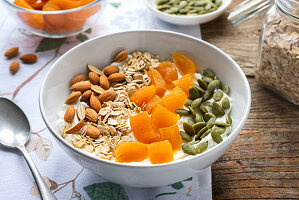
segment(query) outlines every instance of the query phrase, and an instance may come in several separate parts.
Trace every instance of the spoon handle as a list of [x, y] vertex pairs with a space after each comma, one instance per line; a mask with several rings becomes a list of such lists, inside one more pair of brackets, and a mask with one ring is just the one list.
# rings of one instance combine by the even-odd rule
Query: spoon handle
[[36, 184], [40, 193], [41, 199], [44, 200], [57, 200], [57, 199], [53, 194], [47, 185], [44, 181], [38, 170], [35, 165], [32, 159], [26, 149], [24, 145], [18, 148], [22, 153], [31, 171], [36, 182]]

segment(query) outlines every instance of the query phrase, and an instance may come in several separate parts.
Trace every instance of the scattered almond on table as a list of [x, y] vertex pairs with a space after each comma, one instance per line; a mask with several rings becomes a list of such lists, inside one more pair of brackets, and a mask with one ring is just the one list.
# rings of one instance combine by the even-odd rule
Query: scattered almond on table
[[20, 67], [20, 63], [18, 61], [15, 61], [11, 62], [11, 63], [9, 67], [9, 71], [10, 69], [11, 74], [15, 74], [19, 69]]
[[18, 47], [13, 47], [8, 49], [4, 52], [4, 56], [9, 59], [16, 57], [18, 55], [19, 49]]

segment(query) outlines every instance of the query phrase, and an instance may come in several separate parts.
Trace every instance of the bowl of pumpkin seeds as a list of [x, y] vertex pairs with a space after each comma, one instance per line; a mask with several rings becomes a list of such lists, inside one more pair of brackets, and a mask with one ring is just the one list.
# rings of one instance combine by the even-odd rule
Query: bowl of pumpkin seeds
[[182, 25], [193, 25], [206, 23], [213, 20], [222, 14], [227, 8], [230, 4], [232, 0], [144, 0], [146, 5], [158, 18], [162, 20], [173, 24]]

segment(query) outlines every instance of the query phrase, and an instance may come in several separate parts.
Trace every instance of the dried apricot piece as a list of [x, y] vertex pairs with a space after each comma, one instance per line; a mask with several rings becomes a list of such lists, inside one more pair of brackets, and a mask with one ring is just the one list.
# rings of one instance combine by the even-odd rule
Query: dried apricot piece
[[176, 114], [170, 111], [164, 107], [159, 104], [153, 108], [151, 115], [151, 120], [154, 127], [158, 129], [160, 128], [167, 127], [171, 126], [176, 124], [180, 117]]
[[169, 110], [173, 112], [178, 109], [182, 107], [185, 103], [187, 99], [187, 96], [183, 90], [178, 87], [175, 87], [170, 93], [161, 98], [161, 100], [160, 104]]
[[173, 156], [173, 152], [171, 143], [169, 141], [165, 140], [166, 141], [163, 141], [152, 143], [148, 145], [149, 155], [150, 162], [153, 164], [167, 163], [170, 162], [174, 160]]
[[155, 85], [156, 87], [156, 92], [160, 97], [163, 96], [166, 90], [166, 83], [162, 76], [156, 69], [152, 68], [150, 69], [149, 69], [148, 73], [149, 77], [151, 80], [151, 85]]
[[174, 125], [169, 127], [159, 129], [161, 140], [168, 140], [172, 145], [173, 150], [176, 151], [181, 149], [182, 143], [182, 139], [180, 134], [178, 125]]
[[144, 109], [150, 114], [151, 114], [152, 110], [156, 105], [160, 103], [161, 99], [158, 95], [154, 95], [154, 97], [148, 101]]
[[157, 70], [158, 70], [164, 79], [166, 83], [171, 83], [173, 81], [178, 79], [178, 74], [177, 70], [175, 66], [172, 62], [166, 61], [164, 61], [160, 63], [158, 67], [154, 68]]
[[189, 95], [189, 88], [193, 86], [192, 75], [188, 74], [187, 74], [183, 76], [177, 80], [173, 81], [173, 84], [178, 87], [182, 89], [187, 95], [188, 97]]
[[140, 107], [141, 106], [145, 103], [147, 103], [156, 93], [156, 87], [153, 85], [149, 86], [146, 86], [139, 89], [134, 92], [130, 98], [130, 100], [136, 104], [136, 105]]
[[153, 142], [160, 141], [160, 139], [159, 137], [154, 130], [152, 126], [150, 118], [147, 112], [145, 111], [133, 116], [130, 116], [130, 123], [131, 129], [134, 134], [134, 135], [137, 140], [137, 141], [148, 144]]
[[146, 144], [141, 143], [137, 142], [124, 142], [116, 149], [115, 154], [114, 152], [116, 162], [139, 162], [149, 157], [148, 149]]
[[175, 64], [179, 70], [182, 75], [189, 74], [193, 75], [197, 70], [197, 66], [195, 62], [190, 59], [186, 56], [181, 53], [177, 52], [172, 54], [172, 58]]

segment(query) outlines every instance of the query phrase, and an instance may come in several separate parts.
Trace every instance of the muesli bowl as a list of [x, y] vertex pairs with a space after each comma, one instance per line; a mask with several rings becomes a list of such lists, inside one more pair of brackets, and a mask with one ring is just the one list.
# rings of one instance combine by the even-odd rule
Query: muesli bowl
[[[42, 116], [50, 131], [62, 149], [76, 161], [85, 168], [110, 181], [117, 183], [135, 187], [157, 187], [173, 183], [187, 178], [195, 174], [215, 162], [225, 151], [239, 133], [244, 125], [249, 113], [251, 100], [250, 89], [248, 82], [244, 74], [238, 65], [226, 54], [217, 48], [208, 43], [193, 37], [174, 32], [147, 30], [142, 30], [138, 31], [131, 31], [112, 34], [95, 38], [75, 47], [65, 54], [54, 63], [50, 69], [42, 85], [40, 93], [40, 107]], [[170, 57], [173, 52], [181, 52], [188, 56], [198, 64], [200, 73], [204, 68], [210, 68], [226, 82], [230, 87], [230, 96], [233, 100], [233, 108], [231, 112], [231, 117], [233, 121], [231, 132], [227, 138], [217, 145], [201, 154], [186, 159], [178, 160], [169, 163], [141, 165], [134, 163], [120, 163], [95, 157], [81, 150], [76, 148], [62, 137], [56, 125], [57, 119], [57, 115], [66, 99], [69, 95], [69, 82], [76, 74], [85, 73], [87, 63], [98, 67], [102, 69], [110, 63], [114, 55], [125, 48], [130, 52], [135, 50], [146, 51], [158, 56], [163, 60]]]

